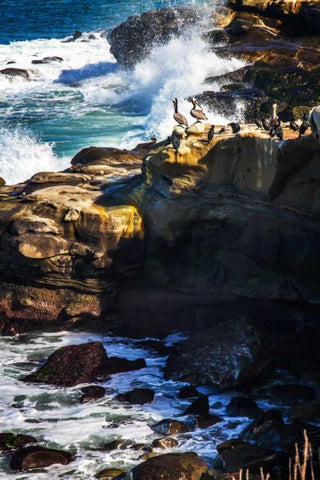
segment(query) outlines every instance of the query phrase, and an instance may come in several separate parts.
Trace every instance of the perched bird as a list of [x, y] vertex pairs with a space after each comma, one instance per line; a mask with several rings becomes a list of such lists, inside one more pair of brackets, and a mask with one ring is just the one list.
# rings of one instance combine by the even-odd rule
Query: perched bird
[[231, 127], [233, 134], [235, 134], [239, 132], [241, 128], [239, 123], [232, 122], [228, 124]]
[[269, 131], [270, 129], [270, 122], [266, 119], [263, 118], [262, 120], [262, 124], [265, 131]]
[[178, 102], [177, 98], [175, 98], [173, 99], [174, 109], [174, 113], [173, 117], [174, 119], [179, 125], [188, 127], [188, 122], [185, 116], [178, 112]]
[[299, 131], [299, 127], [297, 123], [293, 120], [291, 120], [289, 124], [289, 127], [291, 130], [296, 132]]
[[176, 151], [176, 153], [177, 153], [180, 146], [181, 140], [181, 136], [178, 132], [174, 131], [172, 134], [171, 138], [171, 142], [173, 147]]
[[306, 115], [303, 116], [303, 121], [299, 129], [299, 138], [301, 138], [305, 133], [310, 126], [309, 122]]
[[283, 139], [283, 130], [280, 119], [278, 119], [278, 122], [275, 128], [274, 128], [276, 136], [277, 136], [280, 141], [284, 140]]
[[254, 121], [254, 122], [257, 127], [257, 129], [263, 129], [263, 125], [261, 120], [259, 118], [255, 118]]
[[272, 106], [272, 113], [271, 117], [269, 121], [270, 128], [275, 127], [276, 127], [278, 123], [277, 109], [277, 105], [275, 102]]
[[209, 144], [214, 136], [215, 132], [215, 125], [211, 125], [210, 129], [209, 130], [207, 136], [208, 142]]
[[[193, 97], [191, 101], [193, 105], [193, 107], [190, 112], [190, 115], [198, 121], [204, 120], [208, 120], [207, 117], [203, 111], [202, 107], [201, 106], [198, 101], [194, 98]], [[196, 109], [196, 106], [200, 107], [198, 108], [200, 109]]]

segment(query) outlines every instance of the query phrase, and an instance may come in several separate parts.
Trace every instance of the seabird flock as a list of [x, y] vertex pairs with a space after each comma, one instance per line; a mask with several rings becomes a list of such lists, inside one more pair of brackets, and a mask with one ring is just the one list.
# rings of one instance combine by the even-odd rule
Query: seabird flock
[[[270, 119], [262, 118], [255, 118], [254, 122], [257, 128], [268, 132], [271, 138], [277, 137], [281, 142], [283, 139], [283, 128], [282, 123], [277, 113], [277, 104], [272, 104], [272, 113]], [[304, 135], [307, 130], [310, 126], [307, 115], [304, 115], [302, 121], [295, 121], [293, 120], [283, 125], [298, 133], [299, 133], [299, 138]], [[193, 106], [189, 114], [196, 120], [196, 123], [208, 119], [197, 99], [194, 97], [190, 100]], [[174, 112], [173, 117], [179, 126], [186, 128], [189, 126], [188, 121], [185, 116], [178, 111], [178, 98], [173, 98]], [[227, 126], [231, 127], [232, 133], [236, 134], [240, 132], [241, 128], [240, 124], [236, 122], [231, 122], [219, 130], [218, 134], [226, 133]], [[177, 153], [179, 148], [182, 135], [178, 132], [175, 129], [171, 137], [171, 142]], [[210, 143], [215, 134], [215, 125], [211, 125], [207, 135], [207, 142]]]

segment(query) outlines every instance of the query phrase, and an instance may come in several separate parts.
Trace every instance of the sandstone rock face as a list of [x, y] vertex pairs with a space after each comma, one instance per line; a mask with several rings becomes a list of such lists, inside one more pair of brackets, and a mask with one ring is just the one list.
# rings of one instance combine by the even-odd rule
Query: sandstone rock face
[[180, 480], [182, 477], [186, 480], [200, 480], [202, 474], [207, 471], [207, 465], [197, 454], [190, 452], [182, 453], [160, 455], [152, 458], [134, 468], [131, 473], [133, 480]]
[[151, 50], [153, 46], [160, 42], [164, 42], [174, 35], [180, 34], [199, 19], [199, 14], [194, 7], [178, 7], [146, 12], [141, 15], [135, 15], [130, 17], [123, 23], [112, 30], [109, 36], [109, 41], [111, 45], [111, 52], [120, 64], [131, 66], [138, 61], [143, 59]]

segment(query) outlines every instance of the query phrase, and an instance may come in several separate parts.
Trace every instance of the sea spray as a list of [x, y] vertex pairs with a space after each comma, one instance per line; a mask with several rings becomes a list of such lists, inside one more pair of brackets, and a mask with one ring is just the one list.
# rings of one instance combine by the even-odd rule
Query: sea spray
[[22, 182], [26, 180], [39, 171], [57, 171], [66, 168], [68, 161], [62, 159], [58, 159], [54, 154], [52, 145], [40, 142], [33, 133], [26, 129], [18, 127], [12, 129], [11, 128], [0, 128], [0, 176], [4, 178], [7, 184], [14, 184]]

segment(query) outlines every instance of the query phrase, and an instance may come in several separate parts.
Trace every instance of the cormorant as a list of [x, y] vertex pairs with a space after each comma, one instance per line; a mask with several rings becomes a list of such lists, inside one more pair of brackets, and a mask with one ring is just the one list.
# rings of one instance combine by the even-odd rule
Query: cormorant
[[183, 125], [187, 127], [188, 126], [188, 122], [185, 116], [178, 112], [178, 102], [177, 98], [175, 98], [173, 99], [174, 109], [174, 113], [173, 117], [176, 122], [180, 125], [183, 126]]
[[[208, 120], [207, 117], [203, 111], [202, 107], [201, 106], [195, 98], [191, 98], [193, 99], [191, 101], [193, 105], [193, 109], [191, 109], [190, 114], [190, 115], [198, 121], [203, 120]], [[196, 106], [200, 107], [198, 108], [200, 109], [196, 109]]]
[[304, 115], [303, 117], [303, 121], [299, 129], [299, 138], [301, 138], [305, 133], [310, 126], [309, 121], [307, 119], [307, 115]]
[[214, 136], [215, 132], [215, 125], [211, 125], [210, 129], [209, 130], [207, 135], [208, 143], [210, 143], [210, 142]]
[[283, 139], [283, 128], [282, 128], [280, 119], [278, 119], [278, 122], [275, 128], [274, 128], [276, 136], [277, 136], [280, 141], [284, 140]]
[[178, 132], [174, 131], [172, 134], [171, 138], [171, 142], [173, 147], [176, 151], [176, 153], [177, 153], [180, 146], [181, 140], [181, 136]]
[[231, 126], [233, 134], [235, 134], [239, 132], [241, 128], [239, 123], [232, 122], [227, 125]]
[[294, 120], [291, 120], [289, 124], [289, 127], [291, 130], [296, 132], [299, 131], [299, 126], [297, 124]]
[[257, 127], [257, 129], [263, 129], [263, 125], [261, 120], [257, 118], [256, 119], [255, 117], [254, 122]]
[[270, 122], [266, 119], [263, 118], [262, 121], [262, 123], [264, 130], [269, 132], [270, 128]]

